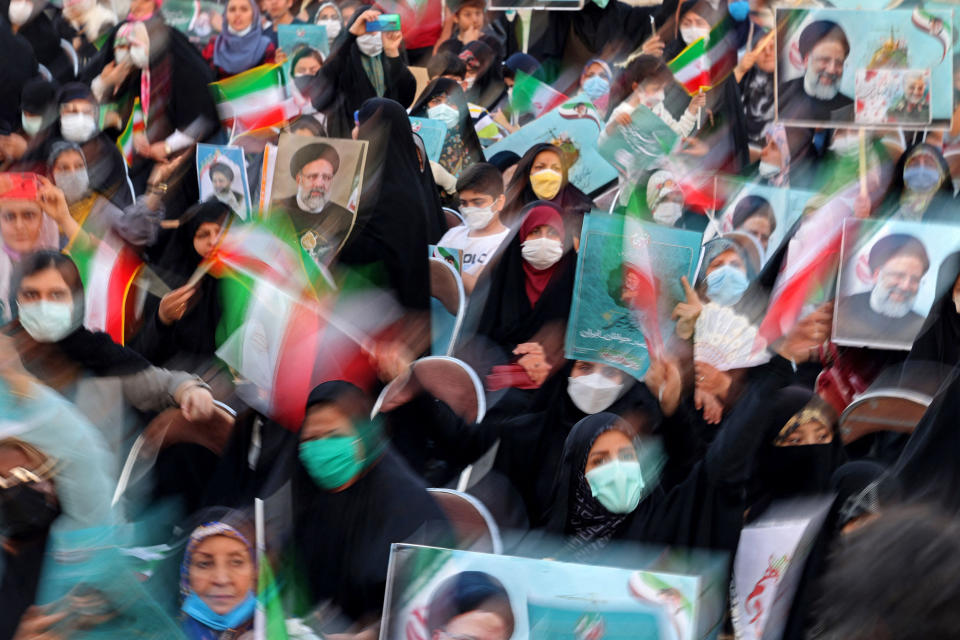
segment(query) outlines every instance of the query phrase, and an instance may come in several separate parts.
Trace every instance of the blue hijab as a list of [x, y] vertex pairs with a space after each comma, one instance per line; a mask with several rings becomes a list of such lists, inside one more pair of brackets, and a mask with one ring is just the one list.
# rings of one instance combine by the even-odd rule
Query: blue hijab
[[214, 47], [213, 61], [214, 65], [230, 75], [237, 74], [259, 65], [262, 61], [266, 50], [271, 41], [263, 32], [261, 21], [261, 13], [257, 3], [252, 0], [247, 0], [251, 7], [253, 14], [250, 30], [244, 35], [236, 35], [230, 32], [227, 20], [227, 6], [223, 12], [223, 31], [216, 39]]

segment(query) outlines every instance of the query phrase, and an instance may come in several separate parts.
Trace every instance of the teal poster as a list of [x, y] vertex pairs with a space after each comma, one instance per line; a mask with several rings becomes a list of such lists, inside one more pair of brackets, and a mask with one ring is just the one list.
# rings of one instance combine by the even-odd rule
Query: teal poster
[[533, 145], [539, 143], [552, 143], [560, 148], [567, 166], [570, 182], [588, 194], [617, 178], [617, 172], [597, 151], [597, 142], [603, 122], [595, 108], [587, 98], [576, 98], [537, 118], [509, 136], [485, 149], [485, 157], [489, 158], [501, 151], [512, 151], [522, 156]]
[[605, 133], [600, 136], [598, 143], [600, 154], [617, 169], [630, 178], [663, 162], [673, 149], [679, 137], [665, 122], [645, 106], [640, 105], [630, 114], [632, 121], [628, 126], [616, 125], [609, 135]]
[[410, 116], [411, 130], [422, 138], [429, 161], [438, 162], [442, 152], [447, 133], [447, 129], [445, 124], [439, 121], [426, 118]]
[[[649, 355], [642, 333], [625, 301], [623, 272], [624, 250], [623, 216], [594, 212], [585, 216], [578, 256], [573, 301], [568, 323], [565, 347], [566, 358], [601, 362], [618, 368], [641, 380], [649, 365]], [[641, 221], [639, 225], [649, 237], [649, 254], [658, 294], [657, 308], [663, 340], [668, 342], [675, 325], [670, 316], [675, 305], [685, 298], [680, 277], [685, 275], [692, 282], [700, 251], [702, 234]]]

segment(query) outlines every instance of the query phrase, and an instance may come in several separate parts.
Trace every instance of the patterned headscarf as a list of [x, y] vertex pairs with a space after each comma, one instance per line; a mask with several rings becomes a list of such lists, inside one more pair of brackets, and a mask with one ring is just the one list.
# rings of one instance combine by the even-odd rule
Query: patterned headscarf
[[202, 524], [193, 531], [188, 541], [180, 571], [180, 594], [185, 599], [190, 593], [189, 573], [193, 554], [201, 543], [208, 538], [215, 536], [224, 536], [236, 539], [244, 544], [250, 554], [252, 562], [257, 562], [253, 547], [248, 539], [234, 527], [223, 522], [215, 521]]

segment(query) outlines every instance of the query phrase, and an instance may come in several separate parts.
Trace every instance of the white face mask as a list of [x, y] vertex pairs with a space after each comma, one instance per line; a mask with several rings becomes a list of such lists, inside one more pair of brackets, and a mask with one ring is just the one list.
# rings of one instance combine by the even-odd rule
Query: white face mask
[[654, 221], [660, 224], [671, 226], [682, 216], [683, 210], [683, 204], [669, 201], [658, 204], [655, 208], [652, 214]]
[[680, 33], [681, 37], [685, 44], [689, 45], [698, 40], [707, 37], [710, 32], [708, 28], [692, 26], [688, 26], [686, 27], [680, 27]]
[[253, 26], [252, 24], [247, 27], [240, 30], [236, 30], [228, 25], [227, 29], [229, 33], [235, 36], [242, 37], [248, 34], [252, 30]]
[[536, 238], [538, 239], [524, 241], [521, 245], [521, 251], [523, 259], [527, 261], [533, 268], [540, 270], [544, 270], [554, 265], [559, 261], [563, 254], [563, 248], [562, 243], [558, 240], [547, 238]]
[[493, 205], [485, 207], [461, 207], [460, 212], [463, 216], [466, 224], [470, 230], [475, 231], [483, 229], [488, 226], [493, 219], [496, 213], [493, 209]]
[[142, 69], [146, 68], [148, 66], [149, 62], [148, 54], [146, 48], [141, 46], [131, 46], [129, 50], [130, 62], [136, 67]]
[[30, 336], [37, 342], [56, 342], [67, 336], [74, 329], [73, 314], [73, 304], [69, 302], [57, 302], [42, 300], [38, 302], [18, 303], [20, 323]]
[[383, 50], [382, 38], [379, 32], [367, 33], [357, 36], [356, 40], [359, 50], [365, 55], [369, 57], [374, 57], [380, 55]]
[[33, 137], [40, 131], [43, 125], [43, 116], [28, 116], [22, 113], [22, 124], [24, 132]]
[[323, 26], [324, 26], [327, 34], [328, 40], [332, 41], [338, 36], [341, 31], [342, 27], [341, 23], [335, 19], [329, 19], [327, 20], [321, 20], [316, 23]]
[[652, 109], [663, 102], [665, 98], [665, 92], [661, 90], [653, 94], [647, 94], [645, 93], [641, 94], [641, 104], [651, 109]]
[[78, 170], [54, 172], [53, 176], [56, 186], [62, 190], [67, 201], [71, 204], [82, 199], [86, 194], [89, 188], [89, 178], [86, 169], [80, 169]]
[[12, 0], [9, 5], [8, 15], [12, 24], [18, 26], [22, 26], [28, 21], [31, 16], [33, 9], [32, 3], [26, 0]]
[[60, 122], [61, 133], [66, 140], [80, 144], [89, 140], [97, 133], [97, 125], [93, 117], [85, 113], [70, 113], [61, 115]]
[[610, 407], [619, 397], [625, 385], [621, 383], [617, 383], [600, 373], [593, 373], [588, 375], [576, 377], [569, 377], [567, 392], [576, 407], [581, 411], [587, 414], [595, 414], [603, 411]]
[[454, 107], [446, 103], [442, 103], [428, 108], [427, 113], [428, 118], [442, 122], [448, 130], [456, 130], [459, 126], [459, 111]]
[[776, 176], [780, 173], [780, 167], [772, 163], [761, 160], [758, 165], [758, 173], [761, 178], [772, 178]]

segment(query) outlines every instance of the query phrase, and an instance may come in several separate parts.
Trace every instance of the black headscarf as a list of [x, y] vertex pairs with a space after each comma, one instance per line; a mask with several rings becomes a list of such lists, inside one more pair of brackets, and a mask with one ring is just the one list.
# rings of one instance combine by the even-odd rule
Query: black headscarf
[[[130, 346], [155, 364], [164, 364], [171, 368], [195, 370], [214, 355], [217, 346], [216, 333], [222, 311], [219, 281], [208, 273], [196, 284], [186, 312], [180, 319], [168, 326], [161, 323], [158, 316], [160, 297], [150, 296], [144, 305], [145, 324], [130, 342]], [[202, 259], [194, 247], [194, 237], [202, 224], [210, 222], [226, 226], [232, 217], [232, 211], [228, 205], [216, 200], [209, 200], [193, 207], [185, 213], [154, 270], [171, 290], [185, 285], [196, 270]]]
[[476, 162], [483, 161], [483, 153], [481, 145], [473, 124], [466, 98], [458, 82], [448, 78], [437, 77], [429, 83], [409, 111], [412, 116], [426, 118], [430, 100], [439, 95], [445, 95], [451, 105], [457, 107], [459, 114], [459, 122], [458, 131], [465, 147], [467, 155], [463, 160], [463, 169]]
[[[368, 619], [381, 614], [391, 543], [400, 542], [445, 544], [449, 542], [449, 525], [422, 482], [388, 446], [386, 452], [349, 487], [337, 492], [324, 491], [317, 486], [297, 455], [293, 473], [294, 543], [297, 556], [296, 572], [305, 574], [309, 589], [308, 609], [329, 598], [352, 620]], [[363, 393], [352, 385], [338, 381], [320, 385], [311, 392], [307, 407], [333, 402], [344, 408], [344, 401]], [[358, 420], [363, 417], [347, 408], [353, 419]]]
[[585, 475], [585, 469], [590, 450], [599, 436], [608, 431], [617, 430], [632, 439], [634, 434], [631, 428], [613, 413], [603, 412], [585, 418], [578, 422], [570, 432], [565, 442], [555, 485], [555, 492], [547, 525], [548, 532], [566, 536], [567, 540], [565, 548], [576, 559], [587, 559], [622, 531], [630, 514], [615, 514], [610, 512], [593, 496]]
[[955, 282], [960, 274], [960, 252], [955, 252], [944, 259], [939, 269], [936, 290], [940, 295], [932, 306], [920, 331], [915, 340], [908, 357], [912, 361], [921, 361], [938, 362], [949, 365], [960, 363], [960, 316], [954, 302], [953, 290]]
[[[531, 306], [525, 285], [526, 278], [521, 244], [525, 240], [516, 234], [504, 250], [499, 252], [496, 262], [485, 269], [471, 301], [478, 300], [483, 302], [476, 332], [510, 351], [518, 344], [528, 341], [540, 329], [549, 323], [564, 322], [569, 314], [573, 291], [576, 262], [576, 254], [566, 242], [565, 251], [535, 305]], [[550, 206], [560, 211], [556, 205], [543, 201], [533, 201], [521, 214], [536, 206]], [[484, 295], [475, 295], [481, 291], [487, 296], [484, 302]]]
[[[805, 387], [793, 386], [781, 390], [770, 400], [771, 416], [764, 444], [759, 457], [750, 517], [755, 519], [773, 500], [825, 493], [829, 491], [831, 477], [836, 469], [845, 459], [842, 442], [833, 417], [824, 403], [818, 402], [815, 394]], [[776, 446], [775, 441], [782, 430], [796, 417], [810, 410], [806, 418], [819, 421], [832, 429], [833, 437], [831, 443], [796, 446]], [[796, 427], [808, 420], [802, 418], [797, 421]]]
[[515, 171], [506, 191], [506, 201], [501, 219], [506, 224], [517, 229], [523, 218], [517, 214], [523, 207], [539, 199], [530, 185], [530, 171], [538, 154], [547, 150], [552, 151], [560, 157], [563, 168], [563, 183], [558, 193], [550, 202], [559, 207], [568, 235], [566, 242], [572, 241], [572, 234], [581, 229], [583, 216], [594, 208], [592, 200], [578, 188], [570, 182], [568, 174], [569, 168], [567, 159], [561, 149], [550, 143], [539, 143], [532, 146], [517, 163]]
[[37, 73], [37, 59], [28, 41], [24, 38], [13, 33], [7, 20], [6, 9], [0, 19], [0, 51], [3, 51], [4, 64], [0, 65], [0, 86], [4, 87], [0, 101], [0, 119], [10, 123], [16, 123], [20, 121], [20, 99], [23, 88], [29, 79]]
[[403, 306], [413, 310], [429, 309], [428, 230], [434, 226], [438, 208], [436, 191], [427, 194], [408, 116], [403, 107], [395, 101], [382, 98], [374, 98], [365, 102], [359, 111], [359, 139], [369, 141], [362, 192], [356, 223], [340, 255], [340, 260], [346, 264], [362, 265], [380, 262], [383, 266], [385, 276]]
[[474, 83], [466, 94], [467, 100], [484, 108], [490, 108], [498, 102], [507, 90], [502, 75], [502, 60], [493, 48], [481, 40], [477, 40], [467, 44], [459, 57], [463, 59], [473, 56], [480, 65]]
[[349, 23], [345, 25], [332, 47], [332, 51], [308, 92], [316, 109], [327, 115], [327, 128], [331, 135], [337, 137], [349, 137], [354, 124], [352, 115], [368, 100], [379, 97], [397, 101], [403, 105], [409, 105], [415, 97], [417, 82], [407, 67], [406, 52], [402, 49], [399, 57], [391, 58], [382, 52], [378, 57], [383, 69], [384, 92], [379, 96], [363, 65], [363, 55], [356, 43], [356, 38], [349, 30], [363, 12], [372, 7], [367, 5], [358, 8]]

